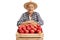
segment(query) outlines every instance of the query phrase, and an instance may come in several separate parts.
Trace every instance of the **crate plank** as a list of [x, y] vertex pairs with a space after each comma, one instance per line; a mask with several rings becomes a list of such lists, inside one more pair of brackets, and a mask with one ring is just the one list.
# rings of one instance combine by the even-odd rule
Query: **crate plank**
[[16, 35], [16, 40], [43, 40], [43, 33], [39, 34], [21, 34], [17, 32]]

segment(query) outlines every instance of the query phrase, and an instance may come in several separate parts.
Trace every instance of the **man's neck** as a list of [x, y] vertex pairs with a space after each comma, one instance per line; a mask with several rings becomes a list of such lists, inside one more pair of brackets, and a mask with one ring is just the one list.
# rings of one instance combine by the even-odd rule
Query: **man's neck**
[[30, 17], [31, 15], [32, 17], [32, 15], [34, 11], [28, 11]]

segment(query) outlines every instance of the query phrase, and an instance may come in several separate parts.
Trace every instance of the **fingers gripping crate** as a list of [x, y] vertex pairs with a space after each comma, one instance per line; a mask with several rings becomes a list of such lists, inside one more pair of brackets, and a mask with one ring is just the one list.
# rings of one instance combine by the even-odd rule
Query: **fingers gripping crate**
[[16, 36], [16, 40], [43, 40], [43, 33], [39, 34], [19, 34], [17, 31]]

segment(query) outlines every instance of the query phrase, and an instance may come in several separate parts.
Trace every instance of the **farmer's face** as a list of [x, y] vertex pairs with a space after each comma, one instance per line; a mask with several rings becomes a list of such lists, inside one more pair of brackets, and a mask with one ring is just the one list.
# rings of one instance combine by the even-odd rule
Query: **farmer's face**
[[33, 4], [29, 4], [27, 10], [29, 11], [33, 11], [34, 9], [34, 5]]

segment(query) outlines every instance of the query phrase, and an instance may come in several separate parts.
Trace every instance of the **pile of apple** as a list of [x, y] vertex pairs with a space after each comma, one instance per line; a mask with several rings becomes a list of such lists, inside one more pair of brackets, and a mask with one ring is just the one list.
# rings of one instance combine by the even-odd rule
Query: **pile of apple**
[[27, 33], [25, 34], [30, 33], [42, 33], [42, 29], [40, 25], [39, 24], [35, 25], [29, 24], [25, 24], [27, 25], [19, 25], [18, 28], [18, 32], [21, 33]]

